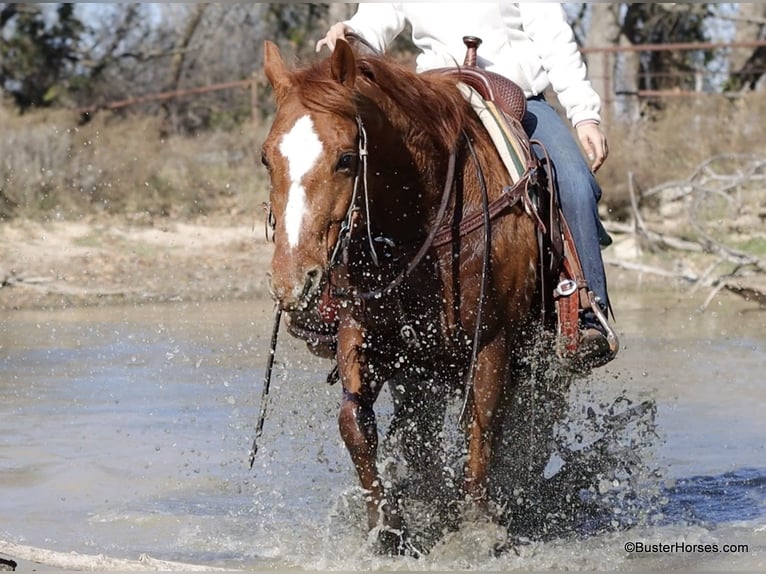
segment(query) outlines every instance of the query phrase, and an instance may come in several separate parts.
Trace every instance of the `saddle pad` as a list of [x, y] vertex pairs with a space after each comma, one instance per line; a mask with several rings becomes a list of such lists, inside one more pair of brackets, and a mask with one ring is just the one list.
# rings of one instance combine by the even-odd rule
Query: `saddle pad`
[[528, 163], [526, 150], [515, 134], [509, 128], [503, 115], [493, 102], [484, 100], [477, 91], [464, 83], [458, 82], [458, 87], [465, 98], [470, 104], [485, 127], [501, 157], [514, 184], [520, 180], [525, 175]]

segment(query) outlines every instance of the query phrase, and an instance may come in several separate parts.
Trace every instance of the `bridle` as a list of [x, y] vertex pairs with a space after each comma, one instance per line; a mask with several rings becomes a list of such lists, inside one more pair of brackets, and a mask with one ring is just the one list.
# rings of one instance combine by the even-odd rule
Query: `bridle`
[[367, 135], [361, 117], [357, 115], [356, 120], [358, 131], [357, 142], [358, 158], [352, 191], [352, 196], [345, 217], [341, 222], [336, 242], [328, 259], [327, 270], [331, 270], [341, 264], [342, 260], [347, 262], [347, 254], [350, 238], [350, 234], [355, 218], [362, 209], [358, 204], [359, 191], [361, 183], [364, 206], [367, 236], [370, 250], [370, 255], [375, 265], [379, 265], [379, 261], [372, 237], [371, 220], [369, 206], [369, 192], [367, 182], [368, 152], [367, 143]]
[[[348, 260], [348, 250], [354, 223], [359, 214], [363, 211], [366, 236], [370, 257], [375, 266], [380, 267], [380, 259], [376, 251], [372, 228], [372, 219], [370, 209], [370, 197], [367, 178], [368, 157], [367, 134], [361, 117], [357, 114], [356, 121], [358, 128], [358, 159], [351, 200], [345, 217], [341, 224], [336, 242], [331, 252], [326, 269], [328, 276], [332, 276], [332, 270]], [[435, 220], [428, 234], [413, 258], [407, 263], [393, 279], [384, 286], [368, 291], [351, 290], [334, 287], [332, 295], [340, 298], [351, 298], [362, 301], [381, 298], [388, 295], [404, 282], [422, 262], [433, 245], [439, 231], [450, 201], [455, 180], [456, 150], [451, 150], [441, 201]]]

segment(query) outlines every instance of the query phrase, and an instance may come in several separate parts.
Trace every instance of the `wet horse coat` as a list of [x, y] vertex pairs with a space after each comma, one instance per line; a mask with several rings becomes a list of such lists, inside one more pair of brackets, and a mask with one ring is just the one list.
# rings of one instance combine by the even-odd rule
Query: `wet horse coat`
[[[359, 57], [341, 40], [330, 58], [298, 70], [288, 71], [275, 44], [265, 43], [265, 71], [274, 91], [278, 109], [262, 152], [270, 176], [275, 248], [270, 273], [272, 294], [283, 310], [295, 316], [319, 308], [338, 331], [334, 349], [343, 394], [338, 426], [367, 495], [369, 527], [383, 526], [395, 543], [403, 527], [395, 502], [388, 499], [376, 467], [377, 435], [373, 405], [383, 384], [404, 370], [438, 385], [466, 385], [468, 455], [464, 483], [466, 492], [480, 505], [486, 500], [486, 484], [494, 432], [494, 416], [505, 393], [512, 392], [520, 349], [540, 320], [537, 312], [539, 261], [535, 224], [518, 204], [484, 226], [463, 235], [459, 222], [482, 211], [482, 188], [491, 202], [513, 184], [484, 128], [451, 79], [434, 75], [418, 75], [382, 57]], [[450, 230], [448, 241], [430, 245], [421, 258], [416, 255], [434, 229]], [[443, 395], [423, 396], [422, 409]]]

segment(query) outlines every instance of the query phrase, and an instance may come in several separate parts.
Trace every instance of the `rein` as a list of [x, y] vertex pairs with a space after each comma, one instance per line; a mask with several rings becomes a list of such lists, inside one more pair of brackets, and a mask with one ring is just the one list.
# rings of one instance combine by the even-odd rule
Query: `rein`
[[257, 443], [262, 434], [265, 420], [268, 403], [268, 397], [273, 366], [275, 358], [278, 333], [281, 320], [282, 309], [278, 304], [275, 311], [274, 322], [272, 332], [269, 354], [267, 358], [267, 362], [263, 381], [259, 416], [257, 420], [256, 428], [251, 448], [249, 454], [249, 467], [252, 469], [258, 449]]
[[[345, 217], [341, 225], [338, 238], [329, 258], [327, 269], [332, 269], [341, 263], [341, 254], [347, 260], [347, 250], [354, 218], [361, 209], [358, 204], [359, 200], [360, 179], [364, 206], [366, 234], [370, 250], [370, 255], [375, 265], [380, 266], [372, 235], [372, 225], [369, 204], [369, 193], [367, 181], [367, 167], [368, 163], [367, 136], [361, 117], [357, 116], [356, 120], [359, 127], [358, 145], [360, 162], [355, 177], [351, 201]], [[406, 280], [423, 260], [433, 245], [438, 234], [448, 206], [455, 179], [456, 153], [454, 149], [450, 154], [445, 182], [442, 193], [441, 201], [434, 224], [412, 260], [384, 287], [364, 292], [349, 292], [339, 289], [333, 290], [333, 295], [340, 297], [349, 297], [365, 300], [376, 299], [389, 294]]]
[[[520, 188], [526, 190], [525, 186], [518, 184], [504, 189], [501, 197], [490, 203], [486, 181], [475, 150], [465, 130], [463, 135], [472, 159], [477, 169], [482, 199], [482, 211], [460, 222], [459, 231], [460, 237], [482, 226], [484, 233], [484, 249], [479, 299], [476, 314], [476, 325], [472, 343], [471, 360], [464, 379], [465, 393], [460, 418], [464, 422], [473, 394], [473, 381], [476, 371], [480, 346], [484, 304], [486, 296], [491, 255], [491, 219], [517, 203], [521, 197]], [[333, 295], [337, 297], [349, 297], [363, 300], [378, 299], [389, 294], [406, 280], [423, 260], [432, 247], [452, 242], [452, 228], [442, 224], [454, 189], [456, 160], [456, 151], [452, 150], [449, 157], [447, 171], [440, 204], [433, 224], [428, 234], [415, 255], [401, 271], [384, 287], [364, 292], [346, 292], [334, 288]], [[360, 177], [364, 208], [366, 233], [370, 248], [370, 254], [375, 265], [380, 266], [372, 236], [367, 179], [367, 163], [368, 159], [367, 136], [361, 117], [357, 116], [356, 121], [359, 128], [358, 144], [360, 164], [356, 172], [351, 201], [345, 218], [341, 224], [339, 235], [328, 263], [328, 270], [340, 264], [340, 255], [347, 261], [347, 251], [355, 214], [360, 211], [359, 201]], [[525, 177], [520, 183], [529, 180]]]
[[482, 274], [479, 298], [476, 314], [476, 325], [474, 334], [470, 364], [465, 376], [464, 384], [465, 388], [465, 394], [461, 411], [460, 421], [464, 423], [473, 394], [473, 382], [477, 365], [483, 316], [483, 310], [486, 293], [490, 260], [491, 230], [491, 220], [487, 186], [475, 150], [467, 135], [466, 140], [473, 160], [477, 168], [482, 196], [482, 209], [484, 224], [484, 253], [482, 265]]
[[[455, 230], [452, 226], [443, 223], [455, 180], [456, 151], [452, 150], [449, 157], [446, 177], [442, 193], [441, 202], [431, 229], [415, 255], [404, 268], [385, 286], [365, 292], [351, 292], [340, 289], [333, 290], [333, 296], [365, 300], [376, 299], [389, 294], [406, 280], [424, 259], [430, 249], [448, 244], [454, 240]], [[347, 259], [347, 250], [355, 216], [362, 211], [359, 201], [359, 191], [361, 186], [366, 233], [370, 256], [376, 266], [380, 265], [372, 234], [372, 225], [369, 206], [369, 193], [367, 181], [368, 152], [366, 131], [361, 117], [357, 116], [356, 121], [359, 128], [358, 142], [359, 162], [354, 181], [351, 201], [345, 217], [341, 224], [338, 237], [329, 257], [327, 269], [331, 270]], [[529, 172], [512, 186], [505, 187], [499, 197], [490, 202], [478, 159], [467, 135], [463, 133], [480, 177], [483, 206], [482, 210], [463, 218], [457, 228], [457, 235], [461, 237], [483, 227], [486, 231], [491, 220], [500, 215], [521, 201], [527, 201], [527, 186], [530, 180]], [[537, 219], [538, 226], [545, 226]]]

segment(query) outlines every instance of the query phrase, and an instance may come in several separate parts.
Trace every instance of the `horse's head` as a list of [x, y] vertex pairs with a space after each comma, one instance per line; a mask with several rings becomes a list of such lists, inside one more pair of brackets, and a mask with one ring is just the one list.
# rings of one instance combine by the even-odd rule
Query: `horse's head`
[[337, 243], [341, 226], [347, 216], [352, 196], [359, 152], [358, 129], [351, 90], [356, 78], [356, 60], [349, 46], [341, 40], [329, 60], [303, 70], [291, 71], [287, 69], [277, 47], [271, 41], [265, 44], [264, 67], [277, 103], [276, 115], [262, 150], [262, 160], [269, 172], [271, 183], [270, 202], [273, 215], [275, 248], [271, 266], [271, 294], [285, 310], [304, 309], [315, 300], [325, 282], [331, 255]]

